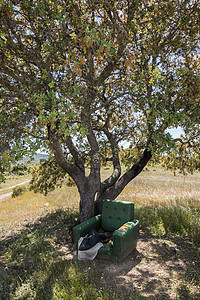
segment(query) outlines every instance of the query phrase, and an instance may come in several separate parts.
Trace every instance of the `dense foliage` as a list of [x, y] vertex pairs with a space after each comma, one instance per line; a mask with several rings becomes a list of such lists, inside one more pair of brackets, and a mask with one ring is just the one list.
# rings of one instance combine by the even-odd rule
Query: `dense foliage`
[[[1, 154], [7, 152], [20, 154], [24, 151], [35, 151], [40, 147], [47, 149], [54, 155], [57, 165], [75, 181], [80, 194], [80, 222], [95, 214], [94, 198], [96, 201], [96, 212], [100, 209], [101, 199], [107, 197], [114, 200], [129, 182], [141, 172], [154, 153], [162, 153], [176, 146], [167, 130], [168, 128], [181, 126], [190, 140], [191, 131], [196, 145], [199, 145], [199, 22], [200, 11], [198, 1], [181, 0], [159, 1], [133, 0], [113, 1], [39, 0], [0, 0], [0, 71], [1, 77], [0, 102]], [[119, 156], [121, 141], [127, 141], [137, 150], [138, 158], [126, 173], [121, 176], [121, 164]], [[100, 167], [103, 160], [113, 162], [113, 172], [109, 178], [101, 183]], [[88, 176], [85, 166], [89, 161], [90, 171]]]

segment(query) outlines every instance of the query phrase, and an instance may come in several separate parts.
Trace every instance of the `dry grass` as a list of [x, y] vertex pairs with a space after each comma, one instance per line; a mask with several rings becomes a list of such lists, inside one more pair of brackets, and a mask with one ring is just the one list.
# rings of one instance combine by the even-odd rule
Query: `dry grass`
[[[198, 172], [193, 175], [188, 175], [185, 177], [181, 174], [174, 176], [171, 172], [160, 169], [154, 169], [152, 168], [143, 172], [134, 179], [124, 190], [118, 197], [117, 200], [131, 201], [135, 202], [136, 208], [138, 203], [138, 205], [156, 207], [160, 207], [179, 203], [187, 208], [188, 207], [200, 211], [200, 173]], [[76, 187], [71, 187], [63, 186], [63, 187], [52, 192], [45, 196], [41, 194], [36, 194], [32, 191], [16, 198], [12, 198], [6, 199], [0, 202], [0, 209], [1, 213], [0, 218], [0, 235], [13, 228], [17, 224], [21, 224], [33, 220], [48, 211], [53, 211], [59, 208], [67, 209], [68, 208], [77, 210], [79, 206], [79, 195]], [[26, 180], [28, 178], [19, 178], [15, 179], [11, 178], [6, 183], [1, 185], [1, 190]], [[110, 173], [110, 169], [103, 169], [103, 178], [107, 177]], [[7, 190], [3, 193], [10, 191], [11, 190]]]
[[60, 189], [54, 191], [45, 196], [41, 194], [36, 194], [32, 191], [28, 191], [28, 192], [16, 198], [10, 198], [0, 201], [0, 209], [1, 213], [0, 218], [0, 236], [13, 229], [16, 225], [20, 228], [25, 223], [34, 221], [37, 218], [43, 215], [48, 211], [50, 212], [55, 210], [59, 208], [68, 209], [66, 208], [74, 209], [78, 210], [78, 193], [76, 187], [65, 187], [65, 186]]
[[154, 206], [170, 204], [168, 203], [171, 202], [182, 199], [183, 201], [186, 199], [193, 199], [200, 200], [200, 173], [198, 172], [193, 175], [188, 175], [184, 177], [181, 173], [175, 176], [174, 176], [172, 172], [161, 169], [151, 169], [148, 171], [144, 171], [139, 175], [126, 187], [121, 195], [119, 195], [118, 200], [124, 200], [133, 201], [136, 203], [150, 205]]

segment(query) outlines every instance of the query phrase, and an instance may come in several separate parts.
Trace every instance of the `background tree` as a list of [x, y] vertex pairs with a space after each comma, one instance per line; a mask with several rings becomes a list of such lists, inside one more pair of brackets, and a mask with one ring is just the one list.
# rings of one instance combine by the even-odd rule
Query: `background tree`
[[[21, 128], [20, 139], [22, 146], [31, 143], [30, 147], [35, 151], [39, 147], [48, 148], [56, 160], [56, 165], [74, 179], [80, 195], [80, 210], [79, 221], [83, 221], [98, 212], [103, 198], [115, 199], [132, 179], [139, 174], [151, 158], [153, 153], [166, 151], [174, 145], [172, 138], [167, 132], [168, 128], [180, 126], [188, 133], [195, 128], [199, 133], [199, 19], [200, 13], [197, 1], [182, 1], [178, 0], [162, 1], [111, 1], [33, 0], [9, 0], [1, 1], [0, 16], [0, 34], [1, 112], [6, 117], [0, 120], [5, 126], [5, 120], [9, 120], [10, 130], [16, 132]], [[127, 141], [137, 148], [138, 158], [125, 173], [121, 175], [121, 164], [119, 154], [121, 141]], [[112, 161], [113, 169], [112, 176], [101, 182], [101, 161]], [[12, 134], [9, 138], [9, 148], [14, 143]], [[89, 175], [86, 171], [85, 162], [89, 163]], [[3, 135], [7, 131], [4, 125]]]

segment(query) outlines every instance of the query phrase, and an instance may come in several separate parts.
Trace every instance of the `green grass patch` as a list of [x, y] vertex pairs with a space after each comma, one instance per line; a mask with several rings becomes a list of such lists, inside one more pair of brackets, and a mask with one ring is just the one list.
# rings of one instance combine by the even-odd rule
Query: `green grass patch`
[[167, 235], [176, 234], [182, 236], [188, 236], [194, 244], [200, 245], [200, 213], [195, 204], [196, 200], [189, 199], [187, 202], [186, 200], [183, 202], [178, 200], [168, 205], [156, 206], [140, 205], [136, 205], [135, 212], [135, 218], [139, 219], [143, 229], [148, 229], [151, 233], [156, 234], [161, 236], [167, 234]]

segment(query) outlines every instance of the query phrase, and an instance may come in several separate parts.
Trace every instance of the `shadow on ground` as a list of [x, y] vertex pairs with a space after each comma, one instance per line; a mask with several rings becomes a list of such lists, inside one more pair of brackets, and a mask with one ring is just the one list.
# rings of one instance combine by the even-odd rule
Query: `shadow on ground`
[[[96, 299], [92, 296], [93, 290], [97, 289], [101, 291], [104, 286], [111, 294], [115, 293], [124, 299], [152, 298], [157, 299], [194, 299], [199, 296], [199, 284], [200, 274], [198, 270], [200, 269], [199, 254], [198, 252], [189, 241], [183, 238], [159, 238], [143, 232], [142, 231], [139, 239], [137, 249], [128, 256], [123, 263], [119, 264], [97, 259], [91, 262], [82, 262], [77, 261], [76, 251], [73, 245], [70, 233], [73, 225], [77, 216], [76, 212], [59, 210], [55, 212], [49, 213], [32, 224], [28, 224], [19, 232], [14, 232], [9, 236], [5, 237], [0, 240], [0, 299], [61, 299], [62, 294], [64, 299], [75, 299], [82, 295], [84, 299]], [[98, 299], [114, 299], [112, 298], [104, 298], [100, 296]]]
[[70, 236], [70, 229], [75, 219], [76, 213], [72, 212], [60, 210], [49, 214], [39, 219], [33, 224], [28, 224], [19, 232], [17, 232], [0, 240], [0, 254], [1, 258], [0, 267], [0, 299], [8, 299], [12, 298], [21, 299], [52, 299], [53, 295], [52, 293], [55, 282], [59, 280], [64, 272], [68, 273], [66, 269], [70, 268], [74, 253], [73, 247]]

